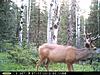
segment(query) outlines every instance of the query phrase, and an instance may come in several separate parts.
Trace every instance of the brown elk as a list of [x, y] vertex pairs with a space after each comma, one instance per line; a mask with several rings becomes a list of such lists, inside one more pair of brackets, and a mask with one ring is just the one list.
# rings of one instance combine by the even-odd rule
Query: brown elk
[[78, 49], [72, 46], [66, 46], [55, 44], [50, 44], [46, 43], [42, 45], [41, 45], [38, 50], [40, 60], [38, 62], [36, 66], [37, 67], [37, 71], [38, 71], [38, 67], [43, 63], [46, 61], [45, 66], [45, 67], [47, 70], [48, 72], [48, 66], [49, 62], [63, 63], [67, 64], [68, 70], [69, 71], [73, 71], [73, 64], [76, 62], [85, 58], [89, 58], [87, 57], [91, 56], [92, 52], [93, 54], [92, 50], [89, 50], [92, 48], [86, 48]]

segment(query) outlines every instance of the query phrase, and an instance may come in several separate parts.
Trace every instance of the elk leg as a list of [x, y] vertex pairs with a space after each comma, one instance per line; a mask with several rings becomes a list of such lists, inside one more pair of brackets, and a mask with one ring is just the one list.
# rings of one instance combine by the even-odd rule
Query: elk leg
[[73, 71], [74, 71], [73, 64], [71, 64], [72, 70]]
[[49, 71], [48, 66], [48, 64], [46, 64], [45, 67], [47, 71]]
[[41, 63], [40, 62], [42, 61], [38, 61], [38, 64], [37, 62], [36, 66], [37, 72], [38, 70], [38, 69]]
[[49, 71], [48, 67], [49, 63], [49, 59], [47, 59], [45, 65], [46, 70]]
[[40, 59], [37, 64], [36, 67], [38, 72], [38, 70], [39, 66], [43, 63], [44, 59]]
[[70, 63], [68, 63], [67, 66], [68, 67], [68, 71], [72, 71], [73, 69], [73, 65]]

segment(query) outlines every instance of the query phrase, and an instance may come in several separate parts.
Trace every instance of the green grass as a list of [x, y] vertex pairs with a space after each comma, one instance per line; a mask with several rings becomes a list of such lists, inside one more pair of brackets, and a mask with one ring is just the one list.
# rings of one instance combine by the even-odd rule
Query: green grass
[[[49, 70], [52, 71], [69, 71], [67, 69], [67, 65], [63, 63], [62, 64], [60, 63], [54, 63], [49, 65]], [[81, 71], [79, 72], [83, 71], [90, 72], [88, 71], [93, 71], [93, 67], [92, 69], [91, 67], [88, 63], [88, 65], [84, 65], [74, 64], [73, 67], [74, 67], [74, 71]], [[41, 66], [39, 70], [42, 71]], [[43, 70], [46, 71], [44, 67], [43, 66]]]
[[[35, 65], [33, 64], [25, 66], [21, 64], [17, 64], [13, 62], [7, 58], [8, 54], [9, 53], [3, 52], [5, 53], [0, 53], [0, 71], [36, 71]], [[63, 64], [57, 63], [53, 63], [49, 65], [49, 70], [52, 71], [67, 71], [67, 65], [62, 63]], [[84, 71], [88, 72], [89, 71], [93, 71], [93, 67], [92, 69], [91, 66], [89, 64], [85, 65], [87, 64], [84, 65], [74, 64], [74, 71]], [[46, 71], [45, 67], [41, 66], [40, 68], [39, 66], [39, 71]]]

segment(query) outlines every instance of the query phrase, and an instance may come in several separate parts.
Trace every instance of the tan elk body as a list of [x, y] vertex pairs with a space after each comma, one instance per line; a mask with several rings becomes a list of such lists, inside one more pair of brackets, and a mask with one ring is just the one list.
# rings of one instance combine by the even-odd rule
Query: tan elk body
[[41, 45], [38, 50], [40, 60], [39, 61], [36, 66], [37, 67], [37, 71], [38, 71], [38, 67], [44, 62], [47, 60], [47, 62], [45, 66], [48, 71], [48, 66], [49, 62], [52, 62], [63, 63], [67, 64], [68, 70], [68, 71], [72, 71], [73, 69], [73, 64], [77, 61], [88, 57], [91, 53], [91, 51], [87, 48], [78, 49], [72, 46], [66, 46], [55, 44], [50, 44], [46, 43], [42, 45]]

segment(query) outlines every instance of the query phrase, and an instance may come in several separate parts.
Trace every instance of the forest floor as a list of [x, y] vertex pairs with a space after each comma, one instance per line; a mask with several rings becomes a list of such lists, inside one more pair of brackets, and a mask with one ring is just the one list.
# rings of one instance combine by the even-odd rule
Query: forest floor
[[[8, 59], [7, 56], [8, 54], [5, 52], [0, 52], [0, 71], [36, 71], [35, 65], [32, 64], [30, 65], [25, 66], [21, 64], [17, 64], [13, 62], [10, 62], [12, 61]], [[52, 71], [66, 71], [67, 69], [67, 68], [66, 64], [54, 63], [53, 63], [49, 65], [49, 70]], [[74, 71], [77, 71], [75, 72], [80, 71], [80, 72], [83, 71], [89, 72], [94, 70], [93, 69], [91, 66], [92, 65], [86, 64], [83, 65], [79, 64], [74, 64]], [[39, 71], [46, 71], [45, 67], [41, 66], [39, 69]]]

